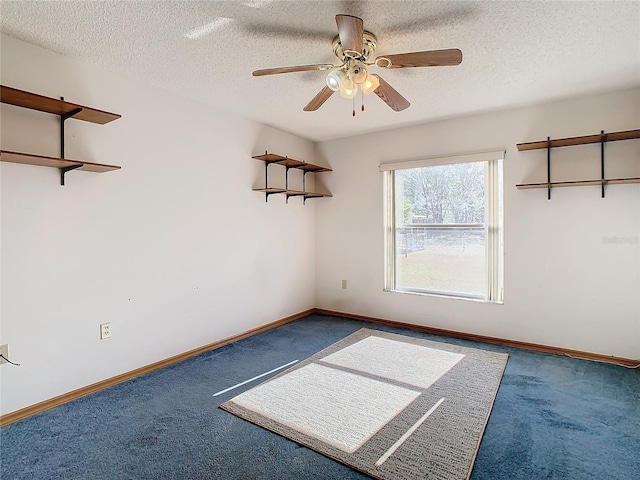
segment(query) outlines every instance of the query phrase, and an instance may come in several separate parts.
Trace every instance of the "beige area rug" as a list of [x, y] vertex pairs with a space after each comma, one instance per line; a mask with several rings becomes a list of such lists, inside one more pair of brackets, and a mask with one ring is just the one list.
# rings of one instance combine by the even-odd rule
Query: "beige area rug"
[[378, 479], [431, 479], [454, 480], [469, 478], [480, 442], [507, 362], [507, 355], [367, 329], [361, 329], [273, 378], [220, 405], [224, 410], [272, 431]]

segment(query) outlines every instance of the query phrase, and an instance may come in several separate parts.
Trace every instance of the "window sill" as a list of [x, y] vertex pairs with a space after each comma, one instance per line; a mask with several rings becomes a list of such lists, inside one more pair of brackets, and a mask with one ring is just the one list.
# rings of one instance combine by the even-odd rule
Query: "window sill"
[[470, 301], [478, 303], [492, 304], [503, 305], [505, 301], [501, 300], [488, 300], [483, 298], [477, 297], [465, 296], [453, 294], [440, 293], [423, 291], [408, 290], [392, 289], [384, 289], [383, 292], [414, 295], [432, 297], [449, 299], [454, 300], [461, 300]]

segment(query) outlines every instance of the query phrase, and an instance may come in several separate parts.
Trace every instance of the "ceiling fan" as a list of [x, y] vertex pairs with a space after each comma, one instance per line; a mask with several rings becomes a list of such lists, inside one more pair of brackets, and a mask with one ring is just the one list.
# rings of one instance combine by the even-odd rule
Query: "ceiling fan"
[[[401, 111], [409, 107], [410, 103], [383, 79], [378, 75], [367, 72], [370, 67], [388, 68], [398, 68], [459, 65], [462, 61], [462, 52], [458, 49], [437, 50], [388, 55], [377, 57], [373, 62], [368, 62], [369, 57], [374, 53], [377, 47], [377, 39], [373, 33], [364, 30], [362, 18], [349, 15], [340, 14], [335, 16], [339, 34], [332, 41], [333, 52], [342, 63], [338, 65], [328, 64], [318, 64], [273, 68], [253, 71], [253, 76], [262, 76], [285, 73], [319, 70], [328, 72], [325, 87], [304, 107], [303, 111], [316, 111], [337, 90], [343, 97], [353, 99], [359, 91], [367, 95], [373, 92], [395, 111]], [[355, 107], [352, 114], [355, 116]]]

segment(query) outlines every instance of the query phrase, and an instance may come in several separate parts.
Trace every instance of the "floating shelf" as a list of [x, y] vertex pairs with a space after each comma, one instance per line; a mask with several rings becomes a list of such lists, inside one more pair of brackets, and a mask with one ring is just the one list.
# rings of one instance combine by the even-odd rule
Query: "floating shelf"
[[65, 158], [64, 152], [65, 142], [65, 120], [72, 118], [98, 124], [105, 124], [122, 117], [121, 115], [108, 112], [36, 94], [5, 86], [0, 86], [0, 102], [7, 104], [60, 116], [60, 157], [52, 157], [33, 154], [9, 151], [0, 151], [0, 161], [14, 163], [59, 168], [61, 185], [65, 185], [65, 174], [74, 169], [100, 173], [120, 169], [120, 166], [101, 164]]
[[271, 194], [285, 193], [287, 190], [283, 188], [277, 188], [269, 187], [267, 188], [253, 188], [253, 191], [266, 193]]
[[[333, 171], [330, 168], [312, 164], [284, 156], [266, 153], [262, 155], [253, 156], [252, 158], [265, 162], [265, 188], [254, 188], [253, 191], [265, 193], [265, 198], [268, 202], [269, 195], [276, 194], [285, 194], [288, 202], [288, 197], [302, 196], [305, 203], [307, 198], [314, 198], [333, 197], [328, 193], [322, 193], [306, 191], [306, 183], [305, 179], [307, 173], [319, 173]], [[286, 180], [286, 188], [268, 187], [268, 166], [272, 164], [283, 166], [286, 168], [285, 178]], [[291, 168], [303, 171], [303, 191], [288, 189], [288, 172]]]
[[[601, 186], [601, 195], [603, 199], [605, 195], [605, 186], [612, 184], [625, 184], [640, 183], [640, 177], [630, 177], [605, 179], [604, 145], [606, 142], [635, 139], [640, 139], [640, 129], [607, 133], [603, 131], [599, 134], [559, 139], [555, 139], [547, 138], [547, 140], [517, 144], [518, 151], [522, 151], [542, 149], [547, 149], [547, 182], [519, 184], [515, 186], [519, 189], [529, 189], [546, 188], [548, 191], [547, 199], [551, 199], [551, 191], [552, 187], [568, 187], [597, 185]], [[594, 180], [583, 180], [551, 182], [551, 149], [557, 147], [573, 146], [586, 144], [600, 144], [600, 152], [601, 178]]]
[[515, 185], [519, 189], [531, 189], [557, 187], [570, 187], [581, 186], [598, 185], [621, 184], [640, 183], [640, 177], [629, 177], [627, 178], [619, 178], [600, 180], [602, 179], [592, 180], [584, 180], [572, 181], [535, 183], [521, 184]]
[[317, 198], [328, 197], [332, 197], [332, 194], [326, 193], [318, 193], [306, 192], [305, 194], [306, 198]]
[[550, 147], [556, 147], [573, 146], [606, 142], [634, 139], [640, 138], [640, 129], [624, 131], [619, 132], [605, 133], [585, 136], [546, 140], [524, 143], [517, 144], [518, 151], [524, 151], [542, 149], [546, 149]]
[[74, 112], [70, 117], [76, 119], [99, 124], [105, 124], [117, 119], [121, 118], [121, 115], [103, 111], [57, 99], [36, 94], [5, 86], [1, 86], [0, 93], [1, 102], [3, 103], [62, 116]]
[[313, 198], [332, 197], [332, 194], [325, 193], [307, 192], [295, 190], [280, 188], [276, 188], [270, 187], [268, 188], [253, 188], [253, 191], [271, 194], [285, 194], [289, 197], [296, 196], [303, 196], [307, 198]]
[[253, 156], [252, 158], [266, 162], [270, 164], [274, 164], [281, 165], [286, 167], [299, 169], [308, 172], [319, 173], [332, 171], [332, 168], [323, 167], [294, 159], [274, 154], [267, 154], [263, 155]]
[[120, 166], [101, 164], [71, 159], [45, 156], [16, 152], [0, 150], [0, 161], [14, 163], [59, 168], [64, 168], [77, 166], [78, 170], [100, 173], [120, 169]]

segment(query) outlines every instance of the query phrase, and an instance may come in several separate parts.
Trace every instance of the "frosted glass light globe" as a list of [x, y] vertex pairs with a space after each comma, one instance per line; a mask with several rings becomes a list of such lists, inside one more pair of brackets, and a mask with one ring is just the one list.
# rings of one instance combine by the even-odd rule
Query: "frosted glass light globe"
[[349, 70], [349, 77], [357, 84], [361, 84], [366, 80], [367, 76], [367, 71], [365, 66], [361, 64], [357, 64]]
[[374, 75], [368, 75], [366, 79], [363, 83], [362, 85], [362, 89], [363, 93], [367, 95], [371, 93], [377, 89], [380, 83], [378, 77]]
[[358, 85], [351, 80], [345, 79], [340, 88], [339, 92], [341, 96], [345, 98], [350, 99], [355, 97], [358, 91]]
[[338, 91], [340, 88], [343, 82], [347, 80], [345, 73], [341, 70], [333, 70], [328, 73], [326, 79], [326, 83], [329, 88], [334, 91]]

